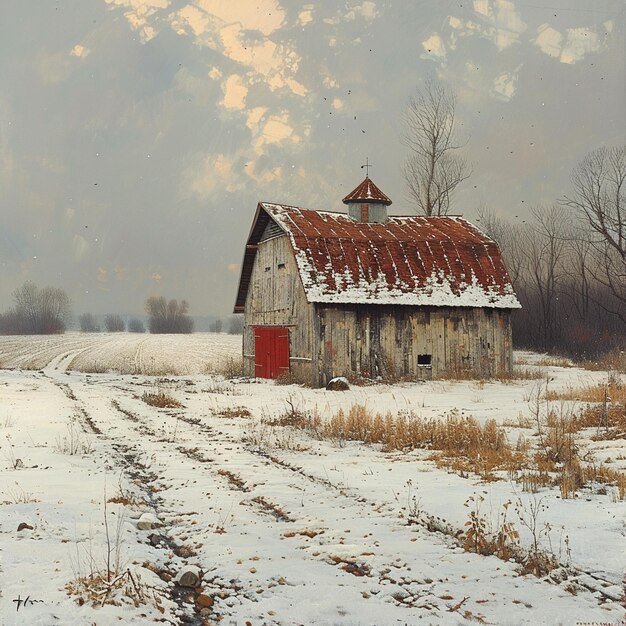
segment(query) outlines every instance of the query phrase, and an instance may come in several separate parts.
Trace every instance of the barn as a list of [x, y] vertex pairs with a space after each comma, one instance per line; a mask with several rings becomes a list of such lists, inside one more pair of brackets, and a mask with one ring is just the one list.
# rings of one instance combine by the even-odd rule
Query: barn
[[288, 377], [315, 386], [322, 386], [335, 376], [383, 380], [424, 379], [458, 375], [493, 376], [512, 368], [511, 310], [520, 307], [497, 244], [473, 225], [461, 217], [388, 216], [389, 199], [368, 176], [342, 201], [348, 208], [344, 213], [321, 211], [264, 202], [258, 204], [246, 245], [234, 311], [244, 314], [243, 357], [245, 375], [266, 378]]

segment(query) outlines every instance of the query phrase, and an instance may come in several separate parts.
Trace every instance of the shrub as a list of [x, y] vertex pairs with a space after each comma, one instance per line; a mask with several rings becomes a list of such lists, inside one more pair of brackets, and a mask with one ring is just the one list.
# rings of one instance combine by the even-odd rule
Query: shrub
[[0, 334], [60, 334], [64, 332], [70, 315], [70, 300], [66, 293], [61, 289], [50, 287], [40, 289], [33, 283], [29, 281], [12, 293], [16, 305], [0, 317]]
[[447, 467], [462, 474], [472, 472], [486, 479], [494, 480], [493, 471], [500, 470], [513, 471], [522, 467], [526, 458], [526, 449], [513, 449], [507, 439], [504, 430], [498, 427], [494, 420], [488, 420], [483, 426], [473, 417], [464, 417], [453, 411], [444, 419], [424, 419], [413, 414], [393, 416], [390, 412], [384, 416], [379, 413], [373, 414], [363, 405], [356, 404], [351, 406], [347, 414], [341, 409], [327, 421], [323, 423], [317, 414], [303, 416], [299, 412], [296, 419], [284, 419], [284, 424], [311, 430], [323, 438], [330, 438], [338, 441], [353, 440], [381, 444], [386, 451], [424, 448], [436, 451], [431, 457], [439, 466]]
[[79, 316], [79, 325], [81, 332], [100, 332], [100, 327], [94, 315], [90, 313], [85, 313]]
[[188, 314], [189, 306], [186, 300], [179, 302], [173, 299], [168, 302], [163, 296], [160, 297], [151, 297], [146, 300], [146, 310], [149, 316], [148, 328], [151, 333], [189, 333], [193, 332], [193, 321]]
[[132, 318], [128, 323], [128, 332], [135, 333], [145, 333], [145, 327], [142, 321], [136, 318]]
[[104, 322], [105, 326], [107, 332], [125, 332], [125, 323], [121, 316], [116, 314], [109, 314], [105, 316]]
[[160, 392], [154, 393], [143, 392], [142, 399], [146, 404], [159, 408], [181, 408], [183, 405], [174, 398], [165, 392], [159, 391]]
[[230, 318], [229, 322], [228, 333], [231, 334], [242, 334], [244, 329], [244, 320], [242, 315], [238, 315]]

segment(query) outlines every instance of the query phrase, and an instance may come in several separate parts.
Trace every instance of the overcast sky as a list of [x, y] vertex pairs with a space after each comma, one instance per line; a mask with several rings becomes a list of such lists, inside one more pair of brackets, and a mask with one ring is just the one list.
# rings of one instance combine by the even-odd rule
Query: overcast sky
[[624, 0], [351, 0], [304, 3], [293, 0], [1, 0], [0, 23], [0, 312], [11, 306], [11, 292], [26, 280], [64, 288], [72, 299], [75, 313], [142, 312], [145, 297], [156, 295], [189, 300], [192, 315], [231, 314], [244, 246], [258, 200], [329, 210], [344, 210], [340, 200], [364, 178], [361, 166], [369, 156], [372, 180], [393, 200], [392, 212], [411, 214], [400, 171], [406, 154], [401, 142], [403, 111], [411, 94], [428, 78], [437, 78], [458, 96], [457, 117], [473, 172], [457, 193], [455, 211], [471, 219], [481, 204], [510, 219], [523, 219], [531, 205], [549, 204], [567, 192], [572, 168], [593, 148], [624, 143], [626, 110]]

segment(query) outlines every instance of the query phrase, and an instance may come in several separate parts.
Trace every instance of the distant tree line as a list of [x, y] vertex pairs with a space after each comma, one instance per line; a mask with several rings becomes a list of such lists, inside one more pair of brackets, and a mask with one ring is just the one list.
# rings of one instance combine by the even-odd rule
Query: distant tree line
[[43, 334], [59, 334], [64, 332], [71, 313], [70, 308], [70, 299], [62, 289], [51, 287], [38, 288], [33, 282], [29, 281], [13, 292], [14, 306], [0, 316], [0, 334], [22, 334], [26, 335]]
[[140, 320], [136, 318], [131, 318], [128, 323], [128, 332], [135, 333], [145, 333], [145, 328], [144, 323]]
[[[167, 300], [163, 297], [152, 297], [145, 301], [145, 307], [148, 314], [148, 328], [151, 333], [189, 333], [194, 331], [193, 319], [188, 315], [189, 304], [185, 301]], [[146, 329], [144, 322], [137, 318], [131, 318], [126, 325], [122, 316], [115, 314], [109, 314], [103, 317], [104, 328], [106, 332], [122, 332], [126, 330], [132, 333], [144, 333]], [[219, 318], [212, 320], [208, 328], [210, 332], [219, 333], [226, 332], [230, 334], [243, 334], [243, 315], [231, 316], [226, 320]], [[77, 318], [81, 332], [95, 333], [101, 331], [101, 325], [96, 316], [91, 313], [84, 313]]]
[[212, 321], [209, 327], [209, 331], [215, 333], [220, 333], [225, 331], [225, 326], [227, 334], [242, 334], [244, 326], [243, 316], [239, 315], [230, 317], [226, 327], [224, 320], [218, 318]]
[[188, 314], [189, 306], [186, 300], [182, 300], [180, 303], [174, 299], [168, 301], [162, 296], [158, 297], [154, 296], [147, 299], [145, 305], [146, 311], [149, 317], [148, 326], [150, 333], [192, 333], [194, 325], [193, 320]]
[[516, 346], [545, 351], [553, 351], [581, 358], [590, 358], [624, 345], [626, 337], [626, 164], [625, 148], [601, 148], [590, 153], [575, 169], [571, 177], [572, 192], [551, 206], [534, 208], [525, 223], [514, 223], [498, 218], [488, 210], [480, 211], [479, 221], [484, 231], [499, 243], [516, 291], [523, 308], [512, 315], [513, 335]]

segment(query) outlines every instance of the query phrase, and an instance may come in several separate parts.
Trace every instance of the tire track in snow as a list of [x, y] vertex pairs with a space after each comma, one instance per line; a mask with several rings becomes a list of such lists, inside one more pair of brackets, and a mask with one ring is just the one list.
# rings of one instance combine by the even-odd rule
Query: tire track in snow
[[[65, 382], [57, 380], [45, 373], [42, 377], [64, 393], [74, 406], [74, 412], [84, 432], [89, 432], [98, 435], [101, 440], [108, 439], [116, 461], [116, 465], [124, 469], [128, 477], [141, 491], [143, 497], [154, 511], [157, 518], [162, 519], [164, 504], [163, 498], [157, 495], [159, 489], [154, 486], [160, 479], [157, 473], [151, 472], [148, 466], [140, 460], [141, 452], [137, 451], [135, 446], [117, 441], [97, 425], [88, 411], [83, 401], [77, 397], [72, 386]], [[194, 626], [202, 626], [206, 623], [201, 615], [195, 612], [190, 612], [191, 608], [188, 601], [189, 590], [176, 585], [168, 587], [169, 598], [178, 606], [179, 624]], [[178, 543], [169, 535], [167, 525], [159, 529], [158, 535], [162, 540], [153, 544], [154, 548], [170, 553], [169, 560], [175, 560], [174, 569], [180, 568], [181, 564], [186, 564], [186, 559], [178, 556], [184, 546]], [[170, 555], [175, 554], [177, 559]], [[167, 576], [171, 579], [174, 575]], [[162, 571], [158, 574], [162, 577]]]
[[[331, 537], [329, 542], [321, 541], [318, 537], [329, 536], [331, 523], [327, 520], [313, 519], [309, 516], [302, 517], [293, 512], [285, 512], [280, 504], [275, 503], [275, 497], [263, 493], [252, 495], [259, 491], [252, 481], [233, 487], [233, 476], [237, 481], [237, 475], [230, 471], [230, 478], [215, 459], [222, 454], [216, 449], [214, 455], [200, 456], [198, 447], [190, 448], [178, 444], [171, 438], [158, 433], [150, 427], [147, 419], [126, 407], [122, 406], [118, 397], [113, 402], [113, 407], [129, 421], [131, 427], [144, 437], [149, 437], [152, 443], [161, 445], [163, 451], [176, 451], [196, 468], [199, 461], [202, 465], [201, 470], [212, 475], [216, 482], [239, 492], [251, 492], [251, 497], [246, 502], [246, 509], [256, 515], [264, 526], [273, 520], [269, 530], [273, 533], [279, 532], [279, 541], [288, 536], [289, 552], [300, 560], [313, 560], [325, 567], [329, 567], [349, 584], [351, 576], [372, 578], [378, 584], [381, 580], [395, 588], [389, 594], [397, 605], [422, 609], [433, 615], [439, 615], [450, 607], [442, 605], [432, 588], [435, 582], [446, 586], [446, 594], [451, 600], [450, 587], [444, 580], [426, 577], [423, 581], [410, 576], [400, 580], [399, 572], [406, 564], [399, 563], [400, 559], [395, 559], [393, 564], [380, 570], [372, 568], [356, 555], [338, 556], [333, 553], [346, 550], [342, 537]], [[185, 428], [191, 437], [185, 441], [186, 446], [198, 439], [199, 433], [206, 437], [220, 432], [194, 419], [186, 419], [177, 411], [167, 411], [168, 416], [185, 424], [179, 432], [181, 439]], [[283, 489], [297, 490], [296, 497], [301, 498], [303, 488], [285, 484], [282, 478], [286, 474], [293, 478], [292, 472], [261, 457], [261, 460], [266, 467], [278, 472]], [[343, 515], [341, 520], [333, 520], [335, 525], [344, 525], [348, 519], [353, 517], [371, 520], [371, 512], [366, 505], [359, 505], [358, 515]], [[238, 453], [248, 455], [250, 463], [254, 464], [260, 457], [241, 448]], [[329, 486], [315, 481], [321, 487], [322, 495], [328, 494]], [[322, 530], [310, 537], [305, 532], [312, 527]], [[285, 528], [285, 523], [301, 525], [302, 529]], [[335, 510], [346, 509], [345, 505], [338, 505]], [[226, 443], [213, 438], [206, 440], [221, 443]], [[254, 520], [247, 520], [246, 525], [255, 524]], [[337, 496], [336, 490], [332, 488], [332, 497]], [[316, 582], [312, 578], [308, 585], [312, 585]], [[306, 571], [310, 564], [301, 568]], [[392, 573], [392, 566], [397, 572]]]
[[[220, 418], [215, 418], [217, 426], [208, 426], [199, 418], [186, 416], [184, 411], [158, 411], [143, 405], [128, 389], [117, 386], [114, 391], [117, 413], [123, 415], [126, 425], [142, 436], [137, 443], [139, 454], [154, 454], [178, 459], [174, 465], [177, 472], [190, 473], [211, 479], [207, 486], [219, 490], [220, 486], [239, 492], [233, 485], [234, 481], [286, 513], [293, 522], [289, 524], [288, 555], [303, 563], [299, 569], [307, 570], [315, 562], [323, 564], [349, 580], [351, 575], [371, 582], [376, 592], [392, 598], [396, 605], [420, 610], [413, 617], [436, 617], [439, 623], [459, 623], [459, 616], [467, 613], [479, 619], [489, 619], [489, 605], [501, 607], [504, 601], [520, 623], [534, 623], [530, 613], [519, 606], [516, 597], [520, 592], [513, 589], [495, 598], [478, 601], [485, 593], [475, 592], [474, 598], [459, 597], [451, 581], [436, 576], [439, 561], [455, 562], [456, 571], [463, 570], [465, 579], [478, 575], [477, 588], [484, 587], [484, 580], [507, 575], [508, 565], [496, 560], [460, 552], [444, 536], [416, 527], [408, 528], [391, 506], [384, 509], [342, 486], [314, 475], [275, 456], [247, 450], [220, 425]], [[238, 513], [248, 525], [264, 524], [265, 541], [284, 538], [285, 522], [278, 519], [268, 523], [267, 506], [256, 507], [247, 503]], [[381, 528], [392, 533], [404, 533], [413, 558], [401, 559], [374, 538], [380, 534]], [[532, 594], [534, 586], [547, 586], [538, 580], [528, 581], [511, 572], [511, 588], [526, 587], [526, 595]], [[176, 482], [169, 460], [160, 480], [174, 486]], [[309, 503], [326, 498], [336, 503], [331, 508], [315, 507]], [[112, 427], [115, 420], [104, 423], [107, 411], [96, 411], [103, 428]], [[356, 530], [360, 533], [357, 541], [349, 545], [347, 535]], [[95, 400], [101, 405], [111, 400], [101, 393]], [[251, 602], [244, 585], [239, 597]], [[299, 533], [308, 530], [322, 531], [310, 537]], [[172, 502], [165, 513], [177, 513]], [[473, 586], [464, 580], [463, 593]], [[100, 392], [83, 386], [81, 392]], [[155, 429], [156, 423], [164, 420], [163, 428]], [[259, 461], [265, 466], [263, 472], [257, 471]], [[342, 532], [336, 530], [350, 525], [351, 529]], [[304, 577], [314, 585], [316, 577]], [[217, 572], [228, 571], [227, 567], [218, 567]], [[111, 439], [122, 436], [110, 434]]]

